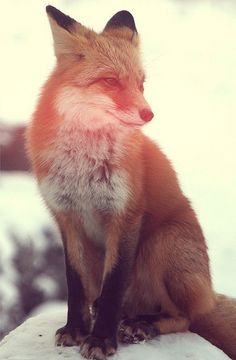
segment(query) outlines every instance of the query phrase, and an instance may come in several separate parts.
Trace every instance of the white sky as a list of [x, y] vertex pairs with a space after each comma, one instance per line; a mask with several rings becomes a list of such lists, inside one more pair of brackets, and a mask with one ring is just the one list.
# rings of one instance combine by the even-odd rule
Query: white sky
[[[193, 0], [157, 0], [141, 1], [129, 0], [124, 1], [106, 0], [55, 0], [50, 3], [88, 26], [100, 31], [115, 12], [124, 9], [131, 11], [135, 18], [138, 31], [141, 35], [144, 62], [147, 73], [146, 96], [154, 111], [155, 117], [145, 130], [149, 134], [158, 141], [173, 162], [185, 191], [191, 198], [198, 213], [209, 243], [213, 269], [218, 268], [215, 285], [223, 290], [236, 268], [236, 229], [235, 225], [236, 211], [236, 2], [228, 0]], [[10, 0], [0, 2], [0, 18], [1, 30], [0, 34], [1, 52], [0, 83], [0, 118], [12, 123], [29, 120], [42, 84], [46, 78], [54, 63], [51, 34], [45, 11], [48, 0]], [[236, 283], [232, 293], [236, 296]]]

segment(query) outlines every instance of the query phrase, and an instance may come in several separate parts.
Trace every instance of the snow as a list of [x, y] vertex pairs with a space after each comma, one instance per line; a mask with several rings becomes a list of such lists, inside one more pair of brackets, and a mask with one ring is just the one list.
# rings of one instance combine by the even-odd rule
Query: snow
[[[24, 306], [20, 287], [27, 285], [28, 289], [33, 288], [45, 298], [49, 298], [58, 293], [59, 284], [52, 277], [50, 278], [46, 273], [49, 268], [48, 263], [46, 269], [44, 262], [47, 249], [61, 245], [54, 244], [56, 238], [59, 238], [58, 231], [49, 214], [38, 192], [35, 180], [27, 173], [7, 173], [2, 172], [0, 180], [0, 281], [0, 335], [15, 326], [15, 323], [24, 317]], [[25, 264], [21, 264], [21, 269], [17, 264], [18, 258], [24, 258], [22, 252], [29, 254], [30, 258], [26, 259]], [[47, 233], [55, 234], [54, 238], [49, 241]], [[40, 274], [41, 267], [45, 274]]]
[[[58, 360], [67, 359], [76, 360], [83, 359], [79, 354], [79, 347], [74, 347], [70, 348], [56, 347], [54, 344], [54, 334], [56, 329], [62, 326], [65, 321], [66, 314], [65, 309], [43, 313], [29, 319], [24, 323], [8, 335], [4, 339], [0, 344], [0, 358], [6, 360], [30, 360], [43, 359]], [[119, 344], [118, 352], [110, 359], [119, 360], [144, 360], [142, 359], [154, 360], [158, 359], [165, 360], [213, 360], [225, 360], [230, 358], [223, 352], [197, 335], [190, 333], [184, 333], [182, 334], [174, 334], [161, 336], [158, 338], [147, 343], [123, 346]]]
[[[1, 199], [0, 216], [2, 224], [1, 228], [5, 231], [11, 231], [24, 239], [29, 240], [28, 237], [29, 233], [36, 232], [37, 237], [39, 236], [38, 232], [42, 224], [47, 224], [51, 226], [52, 221], [50, 221], [46, 208], [40, 196], [36, 185], [36, 181], [28, 173], [20, 172], [2, 172], [0, 179], [0, 191]], [[42, 238], [37, 244], [40, 249], [46, 245]]]
[[[42, 228], [53, 228], [53, 231], [56, 231], [55, 226], [50, 218], [48, 213], [38, 192], [35, 181], [33, 178], [26, 173], [4, 173], [2, 172], [0, 180], [0, 225], [0, 234], [1, 238], [0, 249], [0, 258], [3, 270], [3, 274], [7, 274], [9, 285], [16, 281], [16, 274], [14, 270], [13, 261], [16, 252], [15, 239], [29, 247], [31, 246], [33, 241], [37, 250], [42, 251], [48, 246], [45, 236], [42, 236]], [[10, 287], [4, 286], [4, 292], [10, 291]], [[0, 274], [0, 285], [3, 281], [1, 273]], [[37, 238], [37, 242], [33, 240]]]

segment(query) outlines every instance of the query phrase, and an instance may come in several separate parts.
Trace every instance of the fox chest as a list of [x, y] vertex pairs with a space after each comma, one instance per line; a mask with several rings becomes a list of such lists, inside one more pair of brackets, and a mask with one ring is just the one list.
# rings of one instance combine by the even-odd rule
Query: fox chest
[[129, 191], [128, 180], [128, 174], [123, 170], [111, 165], [109, 161], [109, 155], [105, 150], [102, 155], [97, 147], [97, 152], [92, 154], [81, 150], [81, 148], [73, 147], [70, 143], [70, 147], [55, 149], [53, 154], [47, 154], [50, 158], [51, 165], [48, 174], [42, 181], [40, 185], [41, 192], [49, 207], [56, 212], [66, 212], [71, 210], [75, 211], [79, 214], [83, 221], [86, 232], [91, 237], [102, 238], [104, 234], [101, 226], [96, 219], [95, 213], [105, 213], [118, 214], [124, 210], [128, 200]]
[[126, 204], [128, 192], [127, 185], [127, 177], [124, 171], [118, 170], [111, 170], [107, 163], [101, 164], [95, 168], [91, 168], [88, 164], [84, 164], [85, 168], [81, 170], [75, 163], [74, 165], [70, 163], [50, 172], [42, 182], [41, 187], [41, 191], [45, 199], [54, 210], [64, 211], [69, 210], [76, 210], [80, 212], [87, 212], [91, 209], [100, 211], [117, 212], [122, 211]]

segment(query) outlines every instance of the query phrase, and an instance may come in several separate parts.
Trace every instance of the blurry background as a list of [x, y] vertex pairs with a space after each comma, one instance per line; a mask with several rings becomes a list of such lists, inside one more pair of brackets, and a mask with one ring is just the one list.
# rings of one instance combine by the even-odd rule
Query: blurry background
[[[228, 0], [139, 0], [116, 1], [112, 0], [55, 0], [50, 3], [95, 30], [101, 31], [108, 20], [116, 11], [127, 9], [134, 15], [138, 31], [141, 35], [143, 58], [147, 74], [146, 97], [153, 108], [156, 118], [143, 130], [157, 141], [173, 163], [185, 192], [190, 197], [197, 212], [208, 242], [214, 286], [217, 291], [236, 297], [236, 226], [236, 84], [236, 2]], [[0, 338], [43, 304], [55, 306], [66, 298], [62, 251], [58, 233], [39, 195], [24, 152], [23, 133], [33, 111], [41, 86], [47, 77], [54, 63], [51, 35], [44, 7], [49, 3], [43, 0], [10, 0], [0, 3], [1, 45], [0, 87], [0, 133], [1, 155], [0, 200]]]

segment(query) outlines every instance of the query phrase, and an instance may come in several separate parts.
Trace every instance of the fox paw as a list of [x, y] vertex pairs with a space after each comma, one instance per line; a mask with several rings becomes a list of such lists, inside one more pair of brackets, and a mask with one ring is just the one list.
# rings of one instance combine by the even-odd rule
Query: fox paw
[[158, 335], [158, 331], [155, 328], [153, 324], [143, 320], [131, 319], [124, 319], [120, 324], [119, 330], [118, 333], [118, 338], [120, 342], [125, 343], [132, 343], [132, 344], [144, 342], [147, 340], [153, 339], [154, 337]]
[[70, 326], [65, 325], [64, 327], [60, 328], [56, 331], [55, 338], [55, 344], [58, 346], [71, 346], [80, 345], [82, 341], [84, 338], [85, 337], [81, 336], [79, 329], [68, 327]]
[[107, 356], [109, 356], [113, 355], [116, 351], [117, 346], [115, 345], [113, 341], [108, 338], [103, 339], [92, 335], [89, 335], [83, 342], [81, 345], [80, 350], [81, 355], [87, 359], [100, 360], [105, 360]]

